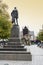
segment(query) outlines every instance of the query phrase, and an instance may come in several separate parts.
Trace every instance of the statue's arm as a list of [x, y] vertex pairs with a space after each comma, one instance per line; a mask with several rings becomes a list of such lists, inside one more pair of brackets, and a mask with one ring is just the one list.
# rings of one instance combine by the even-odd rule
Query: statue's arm
[[11, 14], [11, 16], [13, 16], [13, 12], [15, 11], [12, 11]]
[[18, 9], [17, 11], [17, 18], [18, 16]]

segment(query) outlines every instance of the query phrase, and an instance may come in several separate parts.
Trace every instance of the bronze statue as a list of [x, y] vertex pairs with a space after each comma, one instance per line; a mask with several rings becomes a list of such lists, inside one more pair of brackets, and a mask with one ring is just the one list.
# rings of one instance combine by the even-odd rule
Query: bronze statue
[[15, 6], [14, 9], [11, 13], [12, 19], [12, 23], [14, 23], [18, 25], [18, 11]]

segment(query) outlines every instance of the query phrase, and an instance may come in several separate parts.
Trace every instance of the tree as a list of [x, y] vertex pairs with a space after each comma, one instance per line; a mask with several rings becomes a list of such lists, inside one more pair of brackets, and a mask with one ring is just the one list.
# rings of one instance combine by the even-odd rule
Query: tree
[[3, 38], [8, 38], [10, 36], [11, 28], [12, 26], [10, 21], [3, 17], [0, 17], [0, 38], [5, 39]]
[[43, 41], [43, 29], [40, 31], [39, 32], [37, 36], [37, 39], [41, 41]]
[[6, 11], [8, 8], [9, 7], [5, 4], [1, 2], [3, 1], [0, 0], [0, 16], [6, 17], [8, 20], [10, 18], [8, 12]]
[[10, 20], [9, 22], [9, 15], [7, 11], [6, 12], [7, 6], [7, 5], [1, 2], [0, 3], [0, 37], [1, 39], [5, 39], [6, 38], [7, 39], [10, 35], [12, 24]]

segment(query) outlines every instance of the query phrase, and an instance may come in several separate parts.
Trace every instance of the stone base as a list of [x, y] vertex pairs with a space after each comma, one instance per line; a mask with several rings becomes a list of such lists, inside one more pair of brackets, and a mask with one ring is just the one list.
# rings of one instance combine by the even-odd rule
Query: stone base
[[20, 28], [19, 30], [19, 25], [13, 25], [12, 29], [11, 30], [11, 37], [19, 37], [20, 31], [19, 32]]
[[13, 53], [10, 52], [6, 53], [8, 52], [4, 53], [5, 52], [1, 53], [0, 54], [0, 60], [12, 60], [25, 61], [32, 61], [32, 56], [30, 52], [11, 52]]

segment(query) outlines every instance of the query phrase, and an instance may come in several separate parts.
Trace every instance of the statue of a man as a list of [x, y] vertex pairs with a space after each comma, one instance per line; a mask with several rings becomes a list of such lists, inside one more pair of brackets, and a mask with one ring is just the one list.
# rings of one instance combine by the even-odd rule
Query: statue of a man
[[12, 23], [14, 23], [18, 25], [18, 11], [15, 6], [14, 9], [11, 13], [12, 19]]

